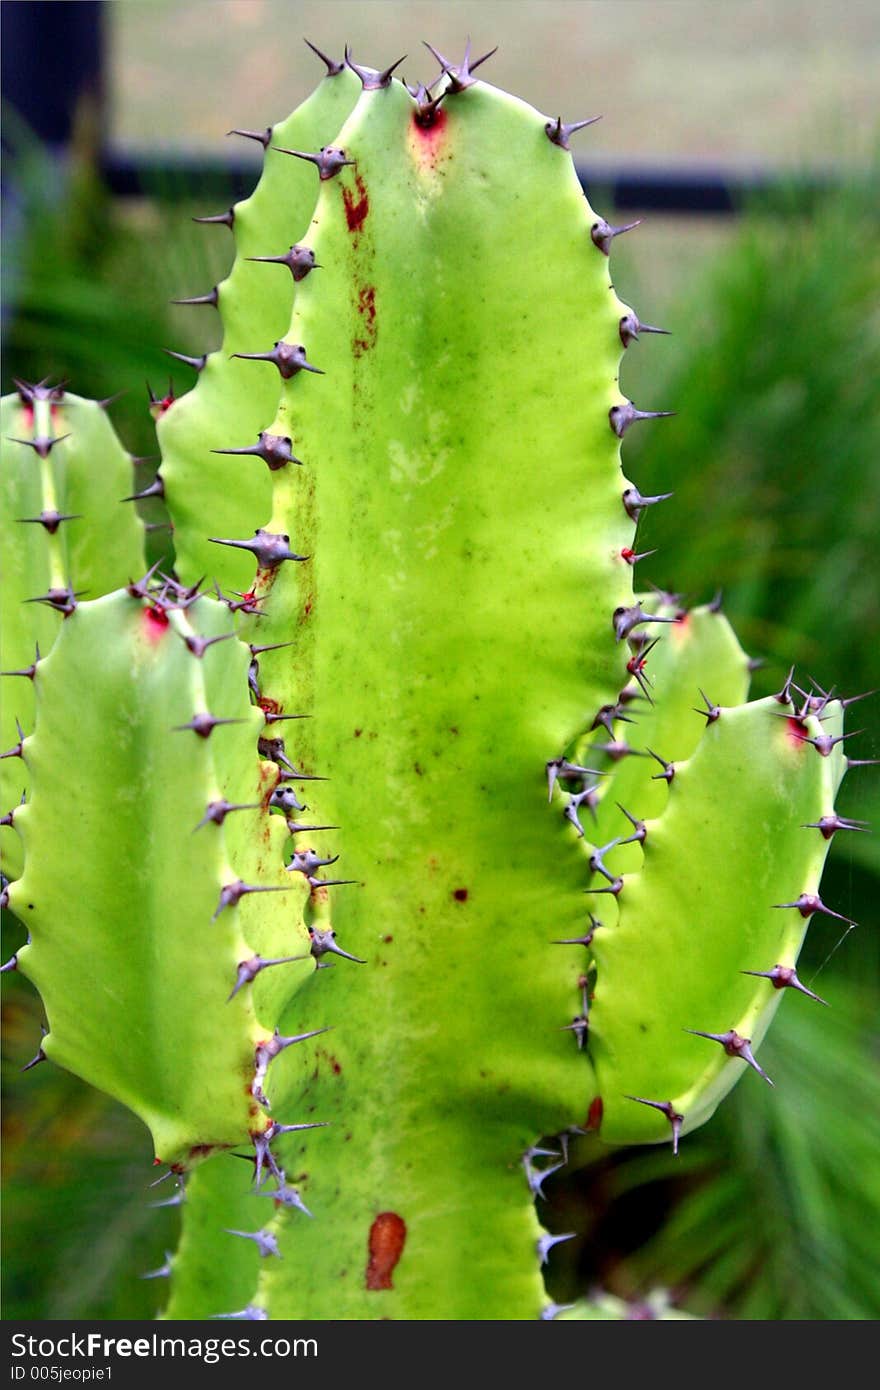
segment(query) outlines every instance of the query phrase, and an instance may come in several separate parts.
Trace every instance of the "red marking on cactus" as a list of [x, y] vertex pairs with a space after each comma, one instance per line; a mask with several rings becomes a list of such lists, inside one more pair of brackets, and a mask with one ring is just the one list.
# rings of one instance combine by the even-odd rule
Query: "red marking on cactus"
[[266, 697], [260, 699], [259, 706], [266, 714], [277, 714], [281, 712], [281, 705], [276, 701]]
[[627, 563], [632, 564], [636, 552], [632, 548], [626, 547], [620, 550], [620, 555]]
[[400, 1216], [393, 1212], [381, 1212], [375, 1219], [370, 1229], [368, 1244], [368, 1262], [366, 1270], [365, 1284], [368, 1291], [388, 1290], [393, 1288], [391, 1276], [402, 1254], [407, 1234], [406, 1224]]
[[159, 1157], [155, 1157], [152, 1166], [160, 1166], [164, 1163]]
[[587, 1118], [583, 1127], [585, 1131], [593, 1133], [598, 1133], [600, 1129], [603, 1117], [604, 1105], [601, 1096], [597, 1096], [592, 1101], [589, 1107]]
[[797, 718], [791, 717], [786, 720], [786, 729], [789, 742], [795, 746], [803, 746], [810, 735], [806, 726]]
[[452, 894], [453, 898], [458, 902], [465, 902], [468, 898], [468, 892], [467, 888], [459, 888], [454, 890]]
[[357, 193], [356, 201], [354, 191], [348, 187], [343, 186], [342, 191], [346, 218], [348, 229], [356, 236], [360, 233], [369, 211], [369, 200], [366, 188], [360, 175], [355, 173], [355, 181]]
[[156, 645], [165, 635], [168, 629], [169, 623], [168, 615], [163, 609], [151, 606], [143, 609], [141, 621], [143, 635], [151, 645]]
[[375, 295], [375, 287], [368, 285], [363, 287], [359, 290], [356, 307], [363, 324], [363, 336], [353, 338], [352, 342], [353, 356], [359, 357], [374, 347], [377, 335]]

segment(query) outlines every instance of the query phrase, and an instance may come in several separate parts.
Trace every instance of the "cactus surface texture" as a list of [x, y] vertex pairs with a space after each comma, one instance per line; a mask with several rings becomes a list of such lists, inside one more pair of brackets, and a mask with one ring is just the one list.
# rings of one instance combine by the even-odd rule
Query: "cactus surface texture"
[[571, 159], [573, 128], [482, 82], [482, 59], [448, 63], [427, 91], [346, 57], [292, 117], [261, 134], [265, 169], [252, 197], [216, 219], [233, 230], [236, 257], [228, 280], [196, 301], [222, 313], [223, 348], [205, 358], [189, 395], [154, 404], [177, 559], [144, 574], [140, 530], [110, 463], [73, 469], [79, 431], [91, 452], [108, 428], [99, 408], [36, 386], [4, 404], [13, 418], [3, 486], [15, 516], [82, 509], [84, 521], [11, 528], [8, 665], [28, 667], [6, 790], [25, 863], [9, 901], [30, 935], [16, 962], [42, 993], [49, 1029], [39, 1052], [121, 1099], [147, 1123], [183, 1219], [180, 1249], [167, 1261], [169, 1318], [495, 1318], [672, 1316], [661, 1299], [636, 1312], [610, 1298], [567, 1311], [548, 1301], [541, 1274], [554, 1242], [541, 1227], [545, 1180], [566, 1162], [570, 1136], [588, 1131], [613, 1144], [683, 1143], [734, 1084], [773, 1085], [755, 1054], [784, 991], [817, 1008], [794, 968], [806, 929], [846, 928], [818, 891], [844, 769], [843, 701], [788, 680], [776, 696], [748, 702], [749, 664], [717, 602], [694, 608], [633, 586], [644, 497], [621, 470], [621, 439], [657, 412], [634, 406], [618, 387], [621, 357], [649, 328], [614, 292], [607, 255], [617, 232], [584, 199]]

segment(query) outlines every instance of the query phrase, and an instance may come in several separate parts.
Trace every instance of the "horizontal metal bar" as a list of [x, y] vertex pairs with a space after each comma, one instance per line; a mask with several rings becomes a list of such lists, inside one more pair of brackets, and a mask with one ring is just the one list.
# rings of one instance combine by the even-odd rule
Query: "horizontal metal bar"
[[[603, 211], [649, 211], [683, 215], [730, 214], [739, 212], [754, 199], [771, 194], [789, 195], [798, 207], [824, 195], [840, 180], [823, 170], [806, 175], [800, 171], [720, 169], [701, 165], [660, 167], [644, 165], [625, 166], [579, 162], [577, 171], [581, 184]], [[109, 150], [102, 159], [102, 173], [111, 193], [117, 196], [162, 196], [228, 204], [250, 194], [259, 175], [260, 161], [231, 159], [224, 161], [191, 154], [158, 158]]]

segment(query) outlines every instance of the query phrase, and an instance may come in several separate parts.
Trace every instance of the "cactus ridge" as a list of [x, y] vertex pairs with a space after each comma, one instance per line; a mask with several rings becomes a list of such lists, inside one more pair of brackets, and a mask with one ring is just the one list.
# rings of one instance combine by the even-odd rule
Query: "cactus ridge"
[[[387, 69], [331, 61], [317, 94], [280, 127], [234, 132], [264, 146], [266, 167], [253, 199], [218, 217], [237, 237], [231, 277], [191, 303], [218, 306], [224, 321], [224, 352], [209, 355], [190, 394], [154, 400], [179, 566], [92, 602], [73, 601], [69, 576], [52, 576], [43, 601], [69, 615], [49, 657], [19, 671], [38, 699], [37, 733], [12, 748], [33, 777], [33, 798], [14, 816], [28, 859], [10, 897], [32, 934], [15, 963], [42, 991], [50, 1027], [40, 1053], [76, 1070], [141, 1113], [171, 1174], [183, 1219], [180, 1249], [146, 1277], [170, 1277], [169, 1318], [667, 1316], [599, 1300], [589, 1309], [547, 1303], [541, 1271], [557, 1242], [538, 1221], [548, 1179], [566, 1164], [571, 1134], [595, 1133], [609, 1143], [681, 1143], [748, 1069], [770, 1084], [755, 1054], [785, 989], [825, 1004], [796, 974], [796, 957], [811, 917], [840, 915], [818, 896], [823, 858], [837, 829], [862, 830], [833, 804], [846, 765], [843, 698], [786, 683], [778, 695], [748, 703], [749, 663], [716, 601], [687, 611], [675, 595], [633, 591], [640, 515], [672, 494], [645, 496], [621, 472], [621, 444], [631, 425], [672, 413], [638, 408], [619, 389], [620, 358], [641, 333], [660, 334], [615, 295], [607, 261], [619, 228], [592, 212], [573, 171], [568, 126], [483, 83], [468, 49], [428, 87], [407, 88]], [[83, 744], [101, 748], [101, 730], [120, 727], [60, 855], [46, 862], [54, 808], [76, 796], [64, 750], [66, 712], [84, 706]], [[95, 841], [113, 845], [114, 873], [89, 850]]]

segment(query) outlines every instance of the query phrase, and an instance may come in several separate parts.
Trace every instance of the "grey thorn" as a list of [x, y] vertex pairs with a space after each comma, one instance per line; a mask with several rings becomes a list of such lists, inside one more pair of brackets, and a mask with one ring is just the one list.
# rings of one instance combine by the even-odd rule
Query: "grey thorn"
[[199, 373], [204, 369], [207, 361], [207, 354], [203, 354], [196, 356], [192, 356], [168, 349], [161, 349], [165, 354], [182, 363], [189, 366]]
[[641, 333], [664, 335], [668, 336], [671, 331], [655, 326], [642, 323], [634, 311], [630, 310], [621, 317], [619, 324], [619, 335], [624, 348], [629, 347], [632, 342], [637, 341]]
[[235, 985], [228, 997], [226, 1002], [230, 1002], [245, 984], [251, 983], [262, 970], [269, 967], [305, 959], [303, 955], [279, 958], [264, 958], [256, 955], [238, 964]]
[[694, 708], [694, 712], [705, 718], [707, 727], [718, 720], [721, 714], [721, 707], [713, 703], [707, 696], [703, 690], [699, 687], [699, 692], [703, 700], [706, 707], [705, 709]]
[[773, 1082], [756, 1061], [751, 1049], [751, 1039], [742, 1037], [733, 1029], [723, 1034], [717, 1034], [688, 1029], [683, 1029], [687, 1033], [714, 1041], [721, 1045], [728, 1056], [738, 1058], [754, 1069], [769, 1085], [774, 1086]]
[[397, 67], [404, 61], [407, 55], [404, 55], [391, 65], [381, 72], [371, 68], [360, 65], [354, 62], [350, 47], [346, 44], [345, 51], [345, 61], [348, 67], [359, 77], [364, 91], [372, 91], [384, 89], [391, 85], [392, 76]]
[[524, 1163], [528, 1186], [533, 1195], [546, 1200], [546, 1195], [543, 1190], [543, 1184], [545, 1180], [565, 1166], [562, 1160], [543, 1169], [538, 1169], [533, 1166], [526, 1156]]
[[254, 1195], [268, 1197], [280, 1203], [288, 1209], [293, 1208], [303, 1212], [307, 1216], [312, 1218], [313, 1214], [304, 1203], [297, 1188], [287, 1183], [282, 1171], [276, 1190], [260, 1191]]
[[43, 510], [38, 516], [16, 518], [17, 524], [39, 524], [43, 526], [49, 535], [55, 535], [62, 523], [76, 519], [82, 519], [82, 514], [63, 514], [55, 510]]
[[149, 1203], [148, 1206], [153, 1209], [169, 1207], [175, 1207], [183, 1205], [185, 1201], [185, 1190], [182, 1183], [172, 1197], [158, 1201]]
[[663, 770], [661, 773], [653, 776], [651, 780], [665, 780], [668, 784], [673, 781], [675, 774], [675, 767], [674, 763], [668, 762], [653, 750], [647, 747], [646, 752], [659, 763]]
[[620, 844], [626, 844], [634, 842], [644, 843], [647, 838], [647, 830], [645, 822], [632, 815], [619, 801], [615, 803], [634, 828], [634, 833], [625, 839], [619, 841]]
[[602, 116], [599, 116], [571, 123], [563, 123], [561, 117], [546, 122], [544, 128], [546, 134], [550, 142], [567, 151], [570, 151], [570, 139], [571, 135], [582, 129], [586, 128], [601, 120]]
[[577, 945], [589, 948], [592, 942], [594, 932], [603, 925], [602, 921], [598, 919], [590, 912], [590, 930], [580, 937], [576, 938], [557, 939], [551, 942], [551, 944]]
[[623, 502], [624, 508], [631, 520], [638, 521], [641, 511], [648, 507], [670, 499], [674, 496], [673, 492], [648, 496], [642, 495], [636, 486], [630, 486], [623, 492]]
[[[256, 131], [239, 128], [233, 128], [227, 132], [227, 136], [235, 135], [252, 140], [260, 144], [264, 150], [268, 147], [272, 137], [272, 127], [267, 127], [262, 131]], [[187, 301], [171, 301], [178, 303]], [[197, 300], [196, 302], [206, 302]]]
[[150, 1280], [160, 1278], [170, 1278], [172, 1271], [172, 1266], [173, 1256], [171, 1251], [165, 1251], [165, 1259], [163, 1264], [156, 1269], [140, 1275], [139, 1277], [144, 1280]]
[[794, 901], [781, 904], [772, 905], [778, 909], [796, 908], [805, 920], [817, 912], [842, 921], [855, 928], [857, 923], [849, 918], [828, 908], [822, 901], [818, 894], [804, 892]]
[[678, 1155], [681, 1130], [684, 1119], [683, 1115], [675, 1111], [671, 1101], [660, 1102], [633, 1095], [627, 1095], [626, 1098], [649, 1107], [656, 1109], [665, 1115], [670, 1124], [672, 1132], [672, 1145], [674, 1155]]
[[472, 75], [475, 70], [497, 52], [497, 46], [472, 62], [470, 57], [471, 47], [470, 37], [468, 38], [463, 59], [460, 65], [453, 65], [429, 43], [424, 40], [424, 46], [428, 48], [432, 55], [440, 65], [443, 73], [450, 79], [449, 93], [456, 94], [464, 91], [475, 84], [477, 80]]
[[311, 247], [301, 244], [293, 244], [284, 255], [268, 256], [256, 256], [246, 257], [248, 261], [260, 263], [278, 264], [286, 266], [291, 272], [294, 282], [301, 282], [313, 269], [321, 268], [315, 259], [315, 254]]
[[778, 964], [770, 971], [743, 970], [739, 973], [770, 980], [775, 989], [792, 988], [823, 1005], [828, 1006], [826, 1001], [802, 984], [794, 967], [786, 967]]
[[838, 830], [847, 830], [868, 833], [870, 829], [868, 822], [839, 816], [836, 812], [821, 817], [817, 822], [803, 824], [802, 828], [818, 828], [824, 839], [830, 840]]
[[675, 417], [676, 411], [643, 411], [639, 409], [630, 401], [626, 400], [622, 404], [611, 407], [609, 411], [609, 421], [612, 431], [618, 438], [622, 439], [632, 424], [638, 421]]
[[571, 1031], [575, 1033], [578, 1050], [583, 1050], [589, 1033], [589, 1020], [587, 1014], [581, 1014], [573, 1019], [571, 1023], [560, 1028], [559, 1031]]
[[326, 181], [336, 176], [344, 166], [354, 165], [355, 161], [345, 158], [345, 151], [337, 147], [329, 146], [324, 147], [317, 153], [305, 152], [272, 145], [270, 148], [315, 164], [318, 169], [320, 181]]
[[304, 41], [313, 53], [325, 64], [327, 71], [327, 76], [332, 77], [337, 76], [343, 72], [345, 67], [344, 61], [337, 61], [330, 58], [319, 49], [309, 40], [304, 38]]
[[226, 1233], [242, 1238], [254, 1241], [262, 1258], [273, 1256], [281, 1258], [280, 1252], [275, 1235], [270, 1229], [264, 1228], [254, 1232], [247, 1232], [229, 1228], [223, 1228]]
[[70, 437], [70, 433], [56, 437], [38, 436], [32, 440], [7, 437], [8, 442], [15, 442], [33, 448], [39, 457], [44, 460], [48, 458], [52, 448], [57, 444]]
[[212, 449], [211, 452], [220, 455], [243, 456], [256, 456], [266, 463], [270, 471], [277, 471], [289, 463], [302, 465], [303, 461], [295, 456], [292, 451], [292, 441], [289, 437], [271, 434], [267, 431], [261, 431], [256, 444], [247, 447], [224, 449]]
[[674, 617], [667, 617], [645, 613], [640, 603], [636, 602], [633, 606], [626, 607], [622, 606], [617, 608], [612, 615], [612, 624], [616, 642], [620, 642], [629, 636], [637, 626], [647, 623], [674, 623], [678, 620]]
[[554, 786], [559, 778], [565, 779], [581, 776], [600, 776], [607, 775], [599, 770], [574, 764], [562, 757], [547, 761], [545, 766], [548, 782], [548, 801], [552, 801]]
[[286, 867], [288, 872], [300, 872], [309, 878], [319, 868], [331, 865], [339, 860], [339, 855], [321, 859], [315, 851], [310, 848], [302, 851], [295, 851], [292, 859]]
[[269, 799], [269, 806], [274, 807], [286, 812], [290, 810], [301, 811], [307, 809], [298, 799], [294, 789], [288, 785], [275, 787]]
[[584, 838], [585, 832], [578, 813], [581, 805], [586, 804], [595, 821], [596, 813], [595, 808], [598, 801], [597, 788], [590, 787], [579, 793], [571, 795], [563, 810], [563, 815], [574, 827], [580, 837]]
[[[208, 293], [198, 296], [170, 300], [172, 304], [180, 306], [210, 306], [217, 307], [219, 295], [218, 287], [214, 286]], [[235, 131], [230, 133], [244, 133]]]
[[572, 1310], [576, 1306], [574, 1303], [564, 1304], [560, 1304], [551, 1302], [542, 1309], [540, 1316], [540, 1320], [554, 1320], [561, 1314]]
[[206, 824], [211, 823], [222, 825], [227, 815], [235, 811], [246, 809], [260, 809], [262, 803], [230, 803], [224, 799], [208, 803], [205, 814], [192, 833]]
[[333, 928], [321, 929], [312, 925], [308, 930], [310, 941], [310, 953], [318, 965], [325, 954], [335, 954], [354, 962], [364, 964], [366, 960], [356, 957], [339, 947], [335, 939], [335, 932]]
[[224, 885], [221, 887], [218, 905], [211, 919], [213, 922], [228, 907], [235, 907], [242, 897], [255, 893], [276, 892], [290, 891], [286, 885], [275, 886], [269, 885], [249, 885], [239, 879]]
[[271, 351], [262, 353], [233, 353], [230, 357], [243, 360], [262, 361], [270, 362], [276, 366], [282, 379], [289, 380], [303, 370], [316, 374], [325, 374], [322, 370], [308, 362], [305, 347], [301, 344], [292, 344], [280, 339], [275, 342]]
[[232, 229], [234, 222], [234, 208], [230, 207], [226, 212], [209, 216], [192, 217], [192, 221], [200, 224], [209, 225], [213, 224], [224, 225]]
[[[41, 1043], [36, 1055], [26, 1064], [20, 1068], [20, 1072], [27, 1072], [48, 1059]], [[44, 1040], [48, 1034], [49, 1030], [45, 1025], [41, 1025], [41, 1034]]]
[[7, 973], [17, 970], [18, 966], [18, 958], [15, 952], [7, 961], [0, 966], [0, 973]]
[[594, 244], [605, 256], [609, 256], [613, 240], [618, 236], [636, 228], [641, 224], [641, 218], [628, 224], [613, 226], [603, 218], [599, 218], [592, 226], [590, 230], [591, 238]]
[[122, 499], [123, 502], [146, 500], [154, 497], [165, 498], [165, 493], [164, 480], [158, 472], [151, 483], [143, 489]]
[[207, 739], [215, 727], [227, 725], [240, 724], [246, 722], [243, 718], [218, 718], [207, 712], [200, 712], [193, 716], [193, 719], [186, 724], [179, 726], [172, 726], [172, 731], [193, 731], [200, 737]]
[[308, 560], [309, 556], [300, 555], [290, 550], [290, 535], [274, 533], [259, 528], [255, 531], [253, 540], [244, 540], [209, 537], [210, 542], [249, 551], [255, 555], [260, 568], [265, 569], [273, 568], [285, 561], [295, 561], [300, 562]]
[[243, 1309], [233, 1312], [210, 1315], [211, 1320], [268, 1320], [268, 1314], [266, 1310], [253, 1304], [249, 1304]]
[[556, 1245], [575, 1238], [577, 1233], [567, 1233], [555, 1235], [546, 1233], [539, 1237], [536, 1243], [536, 1247], [540, 1263], [542, 1266], [546, 1264], [548, 1260], [549, 1251]]

